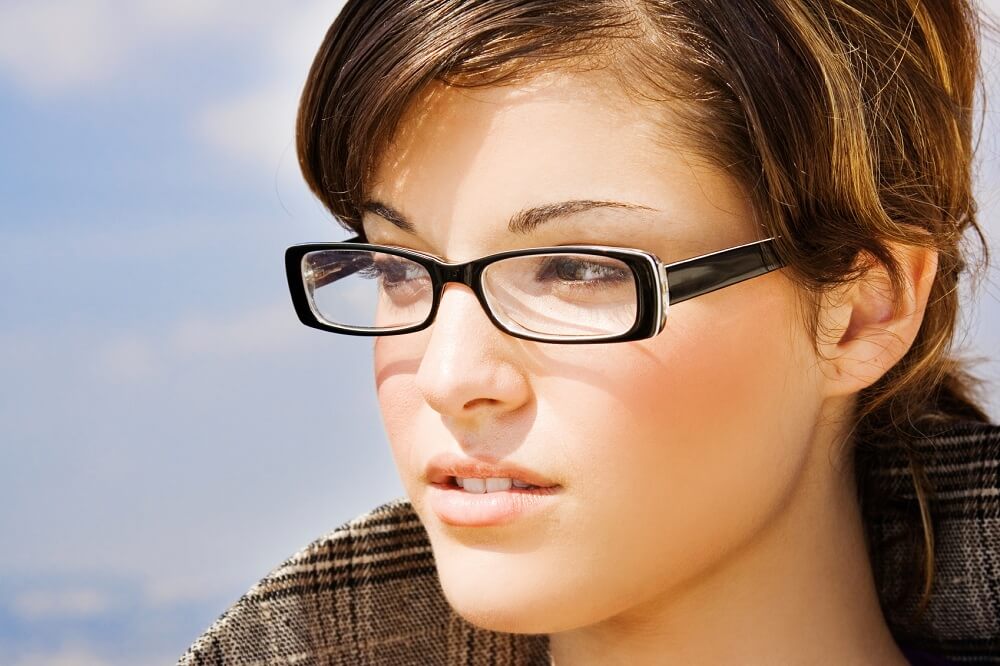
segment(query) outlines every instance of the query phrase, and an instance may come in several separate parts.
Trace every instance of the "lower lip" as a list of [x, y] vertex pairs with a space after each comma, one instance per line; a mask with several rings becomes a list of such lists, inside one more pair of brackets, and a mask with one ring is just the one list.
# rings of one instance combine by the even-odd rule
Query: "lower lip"
[[501, 525], [533, 514], [553, 505], [562, 488], [559, 486], [535, 489], [522, 489], [513, 487], [509, 490], [483, 493], [472, 493], [447, 483], [431, 483], [429, 489], [429, 501], [432, 508], [442, 522], [457, 526], [479, 527]]

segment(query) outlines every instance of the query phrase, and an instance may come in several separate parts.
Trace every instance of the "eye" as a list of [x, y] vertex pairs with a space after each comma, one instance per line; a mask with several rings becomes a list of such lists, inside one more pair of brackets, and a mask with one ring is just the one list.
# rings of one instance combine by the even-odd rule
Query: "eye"
[[538, 279], [545, 281], [556, 280], [569, 283], [598, 284], [602, 283], [617, 284], [624, 282], [631, 282], [631, 275], [629, 270], [616, 260], [605, 261], [595, 257], [585, 257], [576, 255], [546, 257], [538, 271]]
[[420, 265], [402, 258], [382, 254], [369, 259], [361, 273], [363, 277], [370, 279], [377, 279], [382, 284], [391, 286], [426, 277], [426, 271]]

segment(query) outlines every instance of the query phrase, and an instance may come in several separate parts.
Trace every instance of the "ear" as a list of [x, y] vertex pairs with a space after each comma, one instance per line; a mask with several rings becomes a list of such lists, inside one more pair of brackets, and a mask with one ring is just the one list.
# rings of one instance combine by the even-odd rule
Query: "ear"
[[882, 264], [874, 261], [863, 278], [825, 296], [820, 306], [818, 344], [828, 396], [847, 396], [872, 385], [904, 356], [912, 345], [922, 322], [928, 298], [937, 268], [938, 250], [891, 243], [891, 248], [903, 271], [905, 287], [895, 303], [887, 271]]

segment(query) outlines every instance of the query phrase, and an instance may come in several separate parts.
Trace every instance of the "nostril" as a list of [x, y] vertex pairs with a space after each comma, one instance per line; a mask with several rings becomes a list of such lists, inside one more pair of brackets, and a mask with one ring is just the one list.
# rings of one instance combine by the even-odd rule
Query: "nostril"
[[466, 402], [463, 407], [464, 410], [470, 410], [475, 408], [478, 406], [488, 406], [500, 401], [492, 398], [476, 398]]

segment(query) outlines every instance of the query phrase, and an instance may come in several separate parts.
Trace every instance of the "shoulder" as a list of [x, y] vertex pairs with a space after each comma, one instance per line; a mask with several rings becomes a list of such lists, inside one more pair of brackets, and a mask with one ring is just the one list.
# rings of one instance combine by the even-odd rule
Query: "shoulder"
[[476, 663], [491, 652], [509, 655], [512, 660], [497, 663], [530, 663], [548, 649], [544, 637], [519, 636], [483, 631], [453, 613], [441, 590], [431, 547], [425, 530], [408, 500], [399, 497], [360, 515], [305, 546], [268, 573], [232, 605], [189, 647], [177, 665], [333, 663], [343, 664]]
[[957, 666], [958, 662], [952, 661], [949, 659], [905, 645], [900, 645], [900, 649], [909, 662], [911, 666]]
[[957, 421], [925, 428], [925, 435], [907, 443], [929, 483], [928, 518], [933, 528], [934, 583], [927, 607], [921, 611], [919, 600], [923, 543], [921, 510], [909, 470], [908, 455], [904, 447], [879, 448], [871, 455], [865, 481], [868, 493], [878, 494], [879, 502], [866, 507], [865, 516], [875, 577], [888, 622], [901, 646], [908, 645], [914, 652], [911, 662], [928, 666], [961, 662], [1000, 663], [1000, 501], [1000, 426], [979, 421]]

